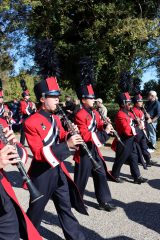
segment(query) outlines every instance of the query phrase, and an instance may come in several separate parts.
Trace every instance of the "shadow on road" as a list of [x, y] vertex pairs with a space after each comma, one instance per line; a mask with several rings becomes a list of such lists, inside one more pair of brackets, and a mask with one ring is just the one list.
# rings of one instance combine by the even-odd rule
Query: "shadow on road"
[[104, 160], [107, 162], [114, 162], [115, 158], [113, 157], [103, 156]]
[[149, 180], [148, 183], [151, 187], [156, 189], [160, 190], [160, 179], [152, 179], [154, 180]]
[[[54, 233], [54, 225], [60, 227], [59, 221], [57, 216], [49, 212], [45, 211], [45, 213], [43, 217], [43, 221], [44, 223], [49, 225], [53, 225], [53, 232], [47, 229], [42, 226], [40, 228], [40, 234], [45, 238], [48, 240], [53, 240], [51, 239], [58, 240], [62, 240], [62, 238], [58, 236], [58, 235]], [[86, 240], [133, 240], [135, 239], [125, 236], [118, 236], [110, 238], [104, 238], [102, 237], [97, 233], [93, 230], [89, 229], [85, 227], [82, 227], [82, 231], [83, 231], [86, 237]]]
[[138, 201], [126, 204], [122, 202], [115, 200], [114, 201], [115, 205], [120, 207], [123, 208], [128, 218], [133, 221], [141, 225], [145, 226], [145, 227], [154, 231], [158, 233], [160, 233], [160, 204], [158, 203], [150, 203], [142, 202]]
[[85, 189], [85, 195], [92, 198], [95, 198], [95, 193], [93, 192], [91, 192]]

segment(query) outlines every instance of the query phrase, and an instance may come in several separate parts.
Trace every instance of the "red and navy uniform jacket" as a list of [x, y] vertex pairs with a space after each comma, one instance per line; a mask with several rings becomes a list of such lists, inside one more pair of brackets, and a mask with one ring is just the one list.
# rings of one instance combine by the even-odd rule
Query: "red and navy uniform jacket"
[[[23, 216], [25, 223], [26, 231], [28, 236], [27, 240], [42, 240], [42, 238], [29, 219], [21, 207], [19, 203], [12, 187], [10, 183], [7, 178], [5, 173], [4, 170], [0, 169], [0, 185], [1, 183], [4, 189], [11, 199], [21, 212]], [[18, 152], [21, 158], [22, 160], [23, 158], [23, 162], [26, 162], [27, 158], [27, 153], [25, 149], [19, 144], [18, 145]], [[8, 127], [7, 123], [4, 119], [0, 118], [0, 124], [4, 125], [2, 126], [4, 127]], [[3, 147], [3, 145], [0, 141], [0, 149], [4, 148]], [[17, 211], [18, 219], [19, 217], [18, 213]], [[20, 216], [21, 218], [21, 215]]]
[[[95, 149], [98, 153], [101, 159], [104, 160], [104, 159], [99, 149], [109, 138], [109, 136], [104, 129], [104, 124], [99, 114], [96, 110], [88, 109], [87, 109], [83, 107], [83, 108], [79, 110], [77, 114], [75, 116], [75, 123], [78, 127], [80, 132], [80, 134], [85, 142], [88, 144], [92, 143], [92, 149]], [[80, 163], [80, 151], [81, 150], [77, 151], [74, 157], [74, 160], [78, 163]], [[108, 172], [107, 168], [106, 166], [107, 174]]]
[[[143, 159], [142, 157], [142, 153], [139, 145], [137, 141], [137, 139], [139, 132], [139, 128], [136, 126], [134, 116], [131, 112], [127, 112], [127, 111], [120, 109], [116, 115], [115, 120], [115, 127], [122, 141], [124, 141], [125, 147], [126, 148], [130, 149], [130, 152], [134, 143], [136, 144], [139, 162], [142, 163], [142, 164], [145, 169], [145, 164]], [[115, 138], [112, 144], [112, 150], [116, 151], [118, 144], [117, 138]], [[131, 140], [133, 141], [130, 141]], [[120, 156], [119, 157], [120, 159]]]
[[[72, 201], [72, 206], [76, 208], [76, 210], [84, 214], [87, 214], [85, 207], [78, 190], [76, 186], [72, 180], [70, 175], [65, 165], [62, 161], [69, 157], [71, 153], [66, 142], [68, 134], [64, 129], [58, 116], [54, 115], [55, 114], [50, 114], [41, 109], [37, 112], [28, 118], [26, 120], [24, 123], [26, 139], [27, 139], [29, 146], [32, 152], [34, 157], [32, 162], [36, 161], [37, 162], [47, 162], [53, 168], [53, 172], [55, 167], [59, 165], [66, 176], [69, 184], [70, 191], [75, 193], [71, 195], [74, 196], [73, 203]], [[37, 170], [31, 165], [29, 172], [31, 173]]]
[[145, 119], [144, 112], [139, 108], [135, 106], [134, 106], [132, 110], [133, 110], [135, 114], [141, 121], [141, 123], [143, 127], [144, 130], [145, 128]]
[[0, 107], [0, 117], [3, 116], [4, 112], [7, 111], [8, 112], [9, 110], [11, 117], [13, 114], [12, 113], [6, 104], [2, 104]]
[[[126, 139], [137, 135], [134, 121], [134, 117], [132, 113], [130, 112], [128, 113], [120, 109], [116, 115], [115, 120], [115, 127], [118, 133], [121, 138], [122, 139]], [[112, 144], [112, 148], [114, 151], [116, 150], [117, 140], [116, 138], [115, 138]]]
[[21, 100], [20, 103], [20, 112], [22, 116], [23, 119], [27, 117], [33, 113], [32, 106], [33, 108], [33, 103], [30, 101]]

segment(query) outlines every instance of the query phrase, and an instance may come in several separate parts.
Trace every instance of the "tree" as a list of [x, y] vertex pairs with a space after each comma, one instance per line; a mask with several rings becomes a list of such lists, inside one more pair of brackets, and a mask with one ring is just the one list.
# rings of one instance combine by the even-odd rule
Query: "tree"
[[154, 80], [151, 80], [149, 81], [144, 84], [143, 90], [143, 94], [146, 98], [147, 96], [149, 92], [149, 91], [153, 90], [157, 92], [158, 98], [160, 98], [160, 85], [158, 81]]
[[4, 90], [5, 100], [13, 100], [15, 98], [21, 99], [22, 97], [22, 89], [20, 84], [20, 80], [23, 79], [26, 81], [26, 84], [31, 96], [31, 98], [34, 102], [36, 100], [35, 97], [34, 93], [33, 91], [35, 82], [39, 80], [38, 76], [30, 75], [32, 74], [22, 71], [21, 71], [18, 76], [11, 76], [10, 75], [9, 80], [6, 84], [5, 91]]
[[[141, 76], [143, 68], [151, 64], [155, 64], [154, 60], [158, 52], [155, 47], [160, 30], [158, 15], [159, 4], [159, 0], [130, 0], [126, 1], [112, 0], [107, 1], [103, 0], [65, 0], [20, 0], [18, 1], [11, 1], [10, 9], [4, 13], [4, 20], [7, 19], [9, 27], [5, 30], [12, 32], [18, 29], [22, 29], [29, 37], [33, 46], [32, 50], [34, 55], [35, 45], [41, 40], [51, 40], [53, 48], [59, 56], [62, 70], [61, 83], [66, 85], [71, 85], [75, 86], [77, 81], [79, 81], [78, 76], [79, 67], [78, 63], [81, 57], [90, 56], [93, 60], [95, 64], [96, 88], [98, 95], [104, 98], [109, 99], [113, 98], [113, 94], [117, 92], [119, 79], [121, 72], [128, 70], [134, 75]], [[9, 15], [12, 11], [12, 16]]]

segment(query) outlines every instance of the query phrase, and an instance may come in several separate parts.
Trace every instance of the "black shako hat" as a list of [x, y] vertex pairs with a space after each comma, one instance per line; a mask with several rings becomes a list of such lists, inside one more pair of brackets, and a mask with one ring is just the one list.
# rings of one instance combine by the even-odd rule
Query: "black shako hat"
[[39, 101], [41, 97], [52, 96], [59, 96], [61, 95], [59, 86], [57, 82], [57, 78], [55, 77], [49, 77], [44, 80], [43, 80], [35, 85], [34, 90], [35, 95], [38, 101]]
[[139, 94], [135, 95], [132, 99], [132, 101], [135, 105], [137, 102], [143, 102], [143, 98], [141, 94]]
[[87, 84], [89, 85], [81, 85], [79, 91], [79, 95], [80, 99], [84, 99], [82, 98], [89, 99], [95, 99], [95, 96], [93, 88], [91, 84]]
[[126, 93], [121, 93], [118, 98], [118, 101], [119, 105], [124, 105], [128, 102], [131, 102], [131, 98], [128, 92], [124, 92]]

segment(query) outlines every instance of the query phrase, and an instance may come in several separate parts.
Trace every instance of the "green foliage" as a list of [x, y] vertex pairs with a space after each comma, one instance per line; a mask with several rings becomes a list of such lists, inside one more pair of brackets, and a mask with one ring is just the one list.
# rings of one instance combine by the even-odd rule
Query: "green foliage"
[[77, 98], [76, 93], [72, 88], [61, 88], [61, 93], [60, 102], [65, 102], [65, 100], [66, 96], [70, 96], [72, 99], [76, 99]]
[[[29, 36], [30, 42], [34, 44], [41, 39], [48, 39], [52, 40], [60, 57], [62, 70], [63, 74], [60, 83], [65, 87], [75, 86], [78, 79], [77, 75], [78, 71], [78, 62], [81, 56], [91, 56], [95, 62], [96, 86], [97, 95], [104, 98], [109, 101], [113, 99], [118, 90], [118, 82], [121, 71], [130, 70], [136, 76], [141, 76], [143, 69], [151, 64], [155, 64], [155, 60], [159, 52], [157, 42], [160, 32], [160, 28], [158, 16], [159, 0], [150, 0], [146, 1], [142, 0], [135, 1], [135, 0], [122, 1], [114, 0], [66, 0], [20, 0], [16, 1], [12, 1], [5, 1], [3, 12], [3, 19], [7, 24], [6, 31], [12, 33], [11, 39], [16, 39], [18, 34], [17, 29], [22, 30]], [[16, 35], [12, 34], [16, 32]]]
[[154, 80], [151, 80], [149, 81], [144, 84], [143, 90], [143, 94], [146, 98], [148, 94], [149, 92], [149, 91], [153, 90], [157, 92], [158, 97], [160, 100], [160, 85], [158, 81]]
[[5, 100], [13, 100], [15, 98], [21, 99], [22, 97], [22, 89], [20, 85], [20, 80], [23, 79], [27, 82], [26, 83], [27, 87], [30, 92], [32, 102], [36, 100], [33, 90], [35, 82], [39, 80], [37, 76], [34, 76], [25, 72], [21, 72], [18, 76], [14, 77], [10, 77], [9, 80], [6, 85], [5, 90]]

